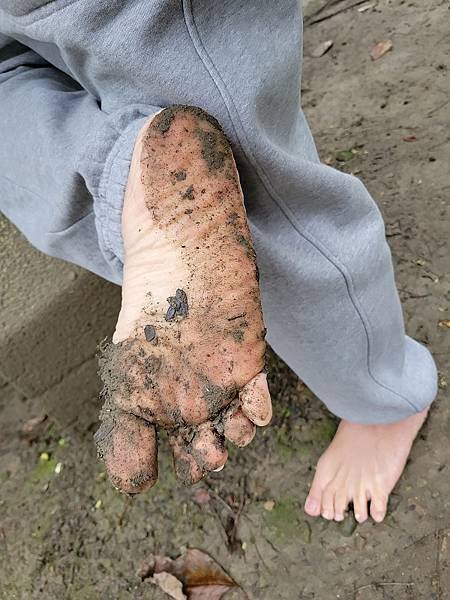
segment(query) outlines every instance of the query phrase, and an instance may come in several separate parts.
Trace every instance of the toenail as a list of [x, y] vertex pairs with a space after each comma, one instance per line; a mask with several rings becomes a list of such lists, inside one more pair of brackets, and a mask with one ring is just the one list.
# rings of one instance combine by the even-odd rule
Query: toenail
[[313, 512], [317, 511], [318, 507], [318, 503], [316, 500], [307, 498], [305, 505], [305, 510], [307, 510]]
[[219, 467], [218, 468], [213, 470], [213, 472], [219, 472], [223, 470], [225, 465], [223, 465]]
[[344, 519], [344, 515], [342, 514], [336, 514], [334, 518], [336, 522], [337, 521], [343, 521]]
[[328, 519], [326, 520], [331, 520], [333, 517], [333, 513], [330, 511], [324, 510], [322, 513], [323, 518]]

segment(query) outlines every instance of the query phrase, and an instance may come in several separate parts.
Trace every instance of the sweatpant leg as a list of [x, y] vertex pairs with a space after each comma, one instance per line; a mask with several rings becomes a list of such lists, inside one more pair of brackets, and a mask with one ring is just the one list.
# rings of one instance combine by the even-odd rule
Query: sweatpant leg
[[[394, 282], [392, 264], [379, 210], [359, 180], [320, 164], [309, 129], [300, 108], [301, 14], [296, 0], [277, 3], [267, 0], [225, 0], [217, 4], [204, 0], [170, 0], [94, 3], [83, 0], [73, 3], [59, 0], [24, 16], [9, 17], [2, 22], [16, 37], [71, 75], [84, 89], [89, 90], [103, 111], [111, 115], [131, 104], [161, 106], [177, 103], [200, 105], [219, 119], [231, 139], [239, 167], [260, 266], [264, 313], [271, 345], [336, 415], [361, 423], [379, 423], [400, 420], [430, 405], [436, 392], [436, 370], [428, 351], [405, 335], [401, 309]], [[120, 235], [107, 224], [102, 235], [112, 240], [110, 247], [120, 248]]]
[[0, 209], [21, 230], [31, 243], [44, 252], [80, 265], [116, 283], [121, 283], [122, 260], [121, 251], [121, 204], [132, 150], [137, 133], [150, 113], [158, 109], [148, 106], [129, 106], [110, 115], [102, 112], [95, 98], [68, 76], [55, 68], [38, 55], [18, 42], [0, 35]]

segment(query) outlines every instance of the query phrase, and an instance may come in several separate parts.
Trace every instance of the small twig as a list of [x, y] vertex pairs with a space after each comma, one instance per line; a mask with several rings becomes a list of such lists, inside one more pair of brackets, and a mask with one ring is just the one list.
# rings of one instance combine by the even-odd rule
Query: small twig
[[130, 505], [133, 500], [128, 497], [125, 497], [125, 500], [124, 507], [119, 515], [118, 522], [119, 527], [122, 527], [126, 514], [128, 511]]
[[230, 507], [230, 505], [223, 500], [220, 496], [220, 495], [215, 492], [209, 484], [205, 480], [205, 485], [207, 486], [208, 490], [213, 497], [221, 503], [223, 507], [233, 515], [235, 514], [234, 510]]
[[322, 22], [359, 5], [363, 4], [367, 2], [367, 0], [358, 0], [353, 3], [343, 7], [335, 12], [320, 16], [314, 19], [307, 19], [306, 22], [307, 25], [313, 25]]
[[245, 312], [243, 313], [238, 315], [227, 319], [229, 321], [233, 321], [239, 318], [246, 316], [247, 313]]
[[441, 559], [442, 535], [443, 531], [439, 528], [436, 532], [437, 544], [435, 567], [437, 584], [436, 596], [436, 600], [441, 600], [442, 596], [441, 583], [440, 575], [441, 575], [440, 563]]
[[375, 583], [368, 584], [355, 589], [355, 600], [356, 600], [356, 596], [360, 591], [374, 587], [376, 588], [388, 586], [409, 586], [414, 587], [416, 583], [412, 582], [373, 582]]
[[447, 100], [434, 108], [427, 113], [427, 115], [428, 117], [432, 115], [436, 112], [437, 112], [446, 106], [450, 103], [450, 100]]

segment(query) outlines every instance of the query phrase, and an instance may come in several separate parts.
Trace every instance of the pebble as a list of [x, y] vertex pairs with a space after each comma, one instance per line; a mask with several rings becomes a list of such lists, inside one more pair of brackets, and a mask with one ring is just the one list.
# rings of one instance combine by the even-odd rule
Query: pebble
[[152, 325], [146, 325], [144, 328], [144, 333], [146, 340], [150, 342], [155, 340], [156, 336], [156, 330], [154, 326]]

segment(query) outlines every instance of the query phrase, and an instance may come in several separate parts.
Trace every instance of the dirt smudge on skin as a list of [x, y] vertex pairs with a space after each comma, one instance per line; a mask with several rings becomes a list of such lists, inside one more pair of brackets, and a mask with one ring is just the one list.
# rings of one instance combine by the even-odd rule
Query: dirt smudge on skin
[[241, 330], [240, 329], [233, 331], [231, 334], [234, 340], [238, 343], [242, 343], [244, 339], [244, 332]]
[[167, 302], [169, 303], [169, 307], [166, 312], [165, 319], [167, 321], [173, 321], [177, 316], [182, 317], [187, 317], [189, 312], [189, 306], [186, 292], [181, 289], [177, 289], [175, 295], [167, 298]]
[[201, 151], [202, 157], [206, 163], [210, 171], [218, 171], [222, 168], [229, 153], [228, 143], [223, 134], [213, 131], [207, 131], [201, 128], [196, 128], [195, 133], [200, 141], [202, 147]]
[[178, 458], [175, 463], [175, 470], [177, 479], [184, 485], [188, 486], [192, 485], [193, 481], [192, 467], [190, 463], [187, 459], [183, 458]]
[[146, 325], [144, 328], [144, 333], [145, 337], [148, 342], [156, 342], [156, 330], [154, 326], [152, 325]]
[[194, 200], [194, 189], [193, 185], [191, 185], [184, 191], [186, 192], [181, 193], [181, 197], [184, 199]]
[[140, 489], [143, 485], [152, 479], [152, 477], [149, 473], [143, 472], [141, 472], [131, 477], [129, 481], [132, 486]]
[[163, 134], [168, 132], [170, 128], [174, 118], [177, 113], [184, 112], [192, 114], [200, 120], [205, 120], [217, 130], [223, 133], [222, 129], [218, 121], [213, 117], [200, 108], [198, 107], [186, 105], [174, 105], [165, 109], [155, 116], [152, 121], [152, 125]]
[[242, 233], [238, 232], [235, 235], [235, 237], [236, 241], [246, 249], [247, 255], [249, 259], [256, 263], [256, 254], [252, 244], [249, 239], [246, 238]]
[[238, 390], [235, 386], [224, 387], [214, 384], [205, 377], [201, 377], [204, 381], [202, 388], [202, 396], [206, 403], [209, 418], [213, 418], [216, 417], [223, 407], [236, 397]]
[[179, 171], [174, 173], [175, 178], [177, 181], [181, 181], [185, 180], [187, 176], [186, 171]]

